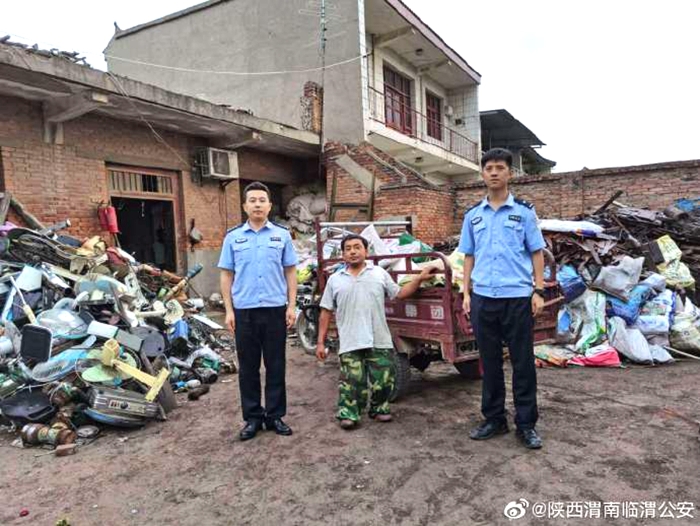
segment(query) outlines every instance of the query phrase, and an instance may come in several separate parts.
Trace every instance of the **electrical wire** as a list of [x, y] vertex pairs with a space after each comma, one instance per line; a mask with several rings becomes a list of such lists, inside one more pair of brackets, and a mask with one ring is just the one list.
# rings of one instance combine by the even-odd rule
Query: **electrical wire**
[[[138, 115], [140, 119], [145, 123], [157, 140], [177, 157], [184, 166], [189, 166], [189, 163], [162, 137], [148, 120], [144, 116], [134, 102], [117, 77], [112, 73], [108, 71], [106, 74], [110, 79], [120, 93], [126, 98]], [[206, 202], [207, 206], [212, 206], [216, 200], [220, 198], [218, 195], [211, 199], [207, 198], [207, 197], [196, 184], [192, 186], [199, 192], [202, 199]]]
[[208, 70], [178, 67], [152, 63], [118, 57], [111, 55], [105, 55], [105, 58], [121, 61], [138, 65], [188, 73], [209, 74], [240, 76], [265, 76], [317, 72], [348, 64], [367, 57], [371, 55], [371, 52], [366, 54], [357, 56], [335, 63], [318, 67], [294, 70], [267, 71], [261, 72], [242, 72], [230, 71]]

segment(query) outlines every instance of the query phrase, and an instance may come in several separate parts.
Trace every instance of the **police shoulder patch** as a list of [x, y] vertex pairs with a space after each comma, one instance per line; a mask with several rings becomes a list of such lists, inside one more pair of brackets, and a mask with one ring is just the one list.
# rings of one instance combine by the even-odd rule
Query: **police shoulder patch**
[[245, 222], [243, 222], [231, 228], [226, 231], [227, 234], [239, 228], [240, 228], [245, 225]]
[[288, 231], [290, 230], [289, 227], [275, 222], [274, 221], [270, 221], [270, 223], [278, 227]]
[[525, 200], [517, 198], [516, 198], [513, 200], [517, 203], [530, 209], [534, 209], [534, 204], [531, 203]]
[[480, 205], [482, 201], [480, 201], [478, 202], [469, 208], [465, 211], [465, 215], [469, 213], [470, 211], [474, 209]]

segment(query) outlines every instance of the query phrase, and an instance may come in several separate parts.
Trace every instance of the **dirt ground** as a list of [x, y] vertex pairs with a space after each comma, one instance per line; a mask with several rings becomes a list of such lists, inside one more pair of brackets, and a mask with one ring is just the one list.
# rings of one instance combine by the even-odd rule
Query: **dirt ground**
[[[471, 442], [466, 433], [479, 419], [480, 382], [462, 380], [450, 365], [436, 363], [424, 373], [415, 373], [409, 394], [394, 405], [395, 422], [385, 424], [366, 422], [352, 433], [339, 430], [332, 416], [336, 399], [337, 359], [321, 366], [292, 344], [288, 350], [288, 423], [295, 429], [292, 437], [281, 437], [267, 431], [245, 444], [236, 440], [240, 419], [236, 376], [229, 376], [198, 402], [189, 402], [180, 394], [181, 405], [165, 423], [156, 422], [134, 432], [111, 431], [70, 457], [36, 456], [43, 450], [11, 448], [12, 436], [0, 435], [0, 524], [52, 525], [64, 517], [73, 525], [313, 525], [317, 524], [408, 525], [577, 524], [700, 524], [700, 510], [693, 511], [694, 519], [535, 519], [531, 514], [511, 522], [503, 515], [506, 503], [523, 498], [530, 503], [546, 502], [691, 502], [700, 507], [698, 426], [683, 418], [700, 419], [700, 363], [684, 362], [657, 368], [539, 370], [540, 431], [546, 444], [541, 451], [527, 451], [517, 443], [513, 432], [486, 442]], [[18, 518], [21, 508], [29, 509], [28, 517]]]

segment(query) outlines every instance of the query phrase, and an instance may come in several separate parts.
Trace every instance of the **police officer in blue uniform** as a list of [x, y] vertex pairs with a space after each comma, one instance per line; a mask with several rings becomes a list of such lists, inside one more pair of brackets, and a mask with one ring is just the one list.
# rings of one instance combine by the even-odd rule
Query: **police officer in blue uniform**
[[[294, 325], [297, 283], [296, 278], [297, 258], [288, 229], [267, 220], [272, 207], [270, 190], [261, 183], [254, 182], [245, 187], [243, 208], [248, 217], [248, 221], [229, 230], [224, 240], [218, 266], [221, 270], [220, 283], [226, 310], [226, 327], [235, 333], [239, 370], [239, 384], [243, 418], [246, 424], [239, 434], [241, 440], [253, 439], [262, 428], [270, 429], [281, 435], [292, 435], [292, 430], [282, 419], [286, 412], [285, 362], [286, 330]], [[265, 363], [265, 407], [261, 404], [260, 357]]]
[[542, 448], [542, 441], [535, 429], [538, 416], [536, 393], [536, 374], [533, 345], [534, 337], [534, 319], [542, 311], [544, 304], [544, 240], [537, 224], [537, 218], [533, 205], [525, 201], [514, 198], [507, 188], [512, 175], [512, 154], [508, 150], [497, 148], [484, 153], [481, 161], [482, 173], [488, 192], [485, 199], [467, 211], [462, 228], [459, 251], [465, 253], [464, 276], [464, 310], [473, 327], [483, 366], [482, 411], [485, 420], [469, 434], [472, 439], [483, 440], [508, 432], [505, 408], [505, 383], [503, 369], [503, 341], [507, 344], [513, 371], [513, 390], [517, 438], [529, 449]]

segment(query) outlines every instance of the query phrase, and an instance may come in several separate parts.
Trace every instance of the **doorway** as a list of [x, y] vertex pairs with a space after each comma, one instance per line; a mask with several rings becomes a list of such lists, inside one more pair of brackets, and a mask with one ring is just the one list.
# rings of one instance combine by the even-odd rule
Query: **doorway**
[[112, 203], [116, 210], [120, 232], [119, 237], [121, 248], [130, 254], [140, 262], [153, 264], [159, 268], [176, 272], [176, 251], [174, 211], [172, 201], [118, 197], [112, 197]]
[[107, 171], [110, 202], [116, 209], [120, 232], [118, 236], [122, 248], [141, 262], [153, 264], [163, 269], [178, 272], [178, 264], [184, 261], [182, 252], [178, 252], [179, 241], [182, 235], [180, 222], [179, 185], [177, 172], [148, 168], [114, 165], [107, 165]]

